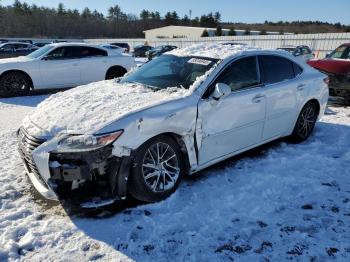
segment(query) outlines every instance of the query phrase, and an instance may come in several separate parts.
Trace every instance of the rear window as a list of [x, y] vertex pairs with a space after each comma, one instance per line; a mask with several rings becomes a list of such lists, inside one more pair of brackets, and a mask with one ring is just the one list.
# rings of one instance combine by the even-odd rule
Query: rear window
[[263, 83], [270, 84], [271, 84], [294, 78], [295, 77], [294, 72], [294, 63], [291, 61], [285, 58], [279, 56], [265, 55], [263, 56], [259, 56], [259, 61], [261, 70], [263, 77]]
[[298, 65], [297, 64], [292, 62], [293, 66], [294, 74], [296, 76], [300, 75], [302, 72], [302, 68]]

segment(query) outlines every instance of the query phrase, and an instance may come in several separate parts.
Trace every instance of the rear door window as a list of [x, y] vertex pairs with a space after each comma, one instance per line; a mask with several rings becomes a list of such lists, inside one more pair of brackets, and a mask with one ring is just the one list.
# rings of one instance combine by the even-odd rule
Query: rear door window
[[293, 79], [295, 77], [294, 70], [293, 62], [285, 58], [279, 56], [267, 55], [260, 55], [259, 58], [260, 68], [262, 73], [263, 79], [263, 83], [266, 84], [271, 84], [281, 82], [285, 80]]
[[80, 47], [78, 46], [67, 46], [63, 47], [59, 47], [52, 51], [49, 55], [51, 58], [52, 59], [56, 60], [63, 59], [76, 59], [80, 57]]
[[4, 51], [13, 51], [15, 49], [15, 45], [11, 44], [5, 44], [7, 45], [3, 46]]
[[90, 57], [107, 56], [107, 52], [104, 50], [98, 48], [88, 47], [81, 47], [81, 57], [83, 58]]

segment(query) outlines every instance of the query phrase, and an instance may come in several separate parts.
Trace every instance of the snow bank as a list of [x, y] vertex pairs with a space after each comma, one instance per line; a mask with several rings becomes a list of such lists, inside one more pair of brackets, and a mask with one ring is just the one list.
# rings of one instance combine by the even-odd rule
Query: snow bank
[[87, 133], [96, 131], [103, 127], [110, 122], [118, 119], [129, 113], [186, 95], [190, 92], [179, 88], [169, 88], [157, 91], [151, 89], [140, 85], [132, 84], [121, 84], [117, 83], [113, 80], [109, 80], [78, 87], [67, 91], [58, 93], [53, 95], [38, 105], [37, 109], [29, 116], [30, 120], [41, 128], [54, 135], [62, 131], [71, 131], [79, 133]]
[[62, 206], [51, 206], [46, 202], [34, 200], [30, 184], [22, 173], [23, 169], [17, 150], [17, 142], [14, 134], [24, 116], [33, 110], [36, 103], [45, 97], [24, 97], [0, 100], [0, 261], [206, 261], [350, 261], [350, 149], [350, 108], [329, 108], [321, 122], [317, 123], [315, 132], [306, 142], [299, 144], [273, 143], [256, 152], [242, 155], [210, 168], [191, 178], [185, 178], [175, 194], [162, 202], [146, 205], [132, 206], [107, 218], [91, 218], [81, 214], [68, 216]]

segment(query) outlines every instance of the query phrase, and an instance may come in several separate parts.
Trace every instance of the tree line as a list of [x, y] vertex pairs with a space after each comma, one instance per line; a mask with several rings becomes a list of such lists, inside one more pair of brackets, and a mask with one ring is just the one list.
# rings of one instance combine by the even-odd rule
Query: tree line
[[222, 28], [229, 28], [231, 35], [234, 35], [234, 29], [242, 29], [248, 32], [251, 30], [291, 32], [301, 33], [322, 32], [350, 32], [350, 26], [341, 25], [340, 23], [332, 24], [320, 22], [279, 22], [275, 23], [266, 21], [262, 24], [222, 23], [220, 12], [213, 12], [192, 18], [191, 14], [180, 17], [176, 11], [168, 12], [163, 16], [157, 11], [142, 10], [139, 15], [133, 14], [128, 14], [122, 11], [118, 4], [109, 8], [106, 15], [96, 10], [91, 10], [87, 7], [81, 11], [67, 8], [61, 3], [56, 8], [52, 8], [41, 6], [34, 4], [30, 5], [19, 0], [15, 0], [13, 5], [6, 6], [2, 5], [0, 0], [0, 37], [30, 37], [37, 38], [41, 37], [56, 38], [135, 38], [144, 37], [143, 31], [154, 28], [170, 25], [197, 26], [208, 28], [217, 28], [216, 34], [221, 36]]

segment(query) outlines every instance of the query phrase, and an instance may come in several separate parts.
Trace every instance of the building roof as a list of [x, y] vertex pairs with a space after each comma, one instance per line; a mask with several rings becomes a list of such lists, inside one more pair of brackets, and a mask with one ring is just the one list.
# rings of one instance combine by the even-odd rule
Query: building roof
[[[204, 30], [216, 30], [216, 28], [202, 27], [198, 27], [184, 26], [180, 26], [171, 25], [167, 26], [146, 30], [142, 31], [145, 32], [143, 33], [148, 32], [163, 29], [169, 28], [167, 29], [174, 28], [179, 28], [188, 29], [199, 30], [203, 31]], [[233, 29], [236, 31], [241, 31], [243, 32], [247, 30]], [[249, 31], [254, 32], [259, 32], [261, 31], [251, 30]], [[221, 30], [229, 30], [231, 29], [224, 28]]]

